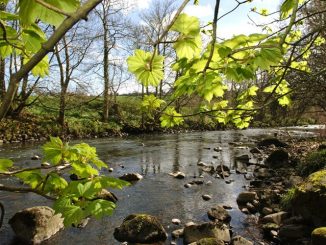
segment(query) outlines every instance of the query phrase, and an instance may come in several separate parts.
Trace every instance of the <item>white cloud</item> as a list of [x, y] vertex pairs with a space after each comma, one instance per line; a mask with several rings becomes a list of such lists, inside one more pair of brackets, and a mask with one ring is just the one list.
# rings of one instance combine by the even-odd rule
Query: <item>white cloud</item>
[[204, 5], [198, 5], [200, 6], [193, 5], [189, 5], [185, 8], [184, 12], [188, 14], [189, 15], [198, 17], [202, 21], [209, 21], [212, 19], [214, 11], [213, 7], [211, 4], [208, 4]]

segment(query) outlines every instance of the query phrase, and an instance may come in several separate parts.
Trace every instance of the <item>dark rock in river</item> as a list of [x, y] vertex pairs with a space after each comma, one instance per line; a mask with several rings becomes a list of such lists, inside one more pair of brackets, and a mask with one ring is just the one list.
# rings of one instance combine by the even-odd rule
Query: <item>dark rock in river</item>
[[167, 235], [163, 227], [156, 217], [150, 215], [144, 214], [132, 214], [125, 218], [121, 226], [115, 229], [114, 234], [115, 239], [120, 242], [139, 243], [148, 243], [163, 242], [167, 239]]
[[237, 201], [238, 204], [245, 204], [249, 202], [253, 202], [256, 199], [258, 199], [257, 193], [255, 192], [241, 192], [238, 196], [236, 201]]
[[53, 209], [49, 207], [45, 206], [38, 206], [36, 207], [28, 208], [21, 211], [15, 214], [9, 221], [9, 223], [16, 234], [19, 238], [26, 242], [34, 244], [39, 244], [45, 240], [49, 239], [51, 237], [64, 227], [63, 223], [63, 219], [61, 218], [61, 214], [55, 214]]
[[219, 206], [216, 206], [212, 208], [207, 212], [208, 217], [212, 220], [214, 221], [217, 220], [223, 222], [229, 222], [231, 220], [231, 216], [229, 214], [223, 207]]
[[202, 195], [202, 199], [206, 201], [210, 200], [212, 197], [211, 195], [205, 194], [206, 195]]
[[181, 179], [185, 178], [185, 174], [182, 172], [179, 171], [174, 173], [169, 173], [169, 175], [175, 177], [173, 178]]
[[260, 147], [267, 147], [273, 145], [275, 145], [277, 147], [288, 147], [288, 144], [285, 143], [281, 141], [276, 138], [269, 138], [265, 139], [257, 143], [257, 146]]
[[289, 156], [288, 152], [282, 149], [278, 149], [278, 150], [273, 151], [268, 157], [265, 161], [265, 164], [270, 167], [275, 168], [283, 167], [287, 166], [289, 160]]
[[321, 227], [314, 229], [311, 235], [312, 241], [312, 245], [325, 245], [326, 243], [326, 227]]
[[244, 162], [249, 162], [250, 158], [248, 154], [243, 154], [245, 155], [240, 155], [235, 157], [235, 161], [236, 160]]
[[296, 190], [295, 194], [291, 202], [291, 206], [294, 214], [302, 216], [304, 219], [318, 227], [322, 226], [326, 226], [326, 170], [321, 170], [310, 175], [307, 180], [300, 185]]
[[118, 200], [118, 199], [114, 193], [107, 191], [109, 190], [103, 189], [102, 189], [100, 193], [98, 193], [96, 198], [94, 200], [98, 199], [102, 199], [116, 203]]
[[228, 228], [219, 224], [211, 223], [205, 223], [198, 225], [194, 225], [188, 226], [184, 228], [184, 244], [188, 244], [199, 241], [200, 239], [207, 238], [214, 238], [218, 240], [221, 240], [225, 242], [230, 242], [230, 233]]
[[141, 174], [137, 173], [127, 173], [123, 175], [118, 178], [126, 181], [138, 181], [144, 178], [143, 177]]

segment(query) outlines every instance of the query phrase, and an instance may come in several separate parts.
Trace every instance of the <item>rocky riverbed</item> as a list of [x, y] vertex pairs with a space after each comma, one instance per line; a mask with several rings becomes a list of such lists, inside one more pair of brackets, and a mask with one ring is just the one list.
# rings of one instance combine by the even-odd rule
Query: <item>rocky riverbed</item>
[[[146, 140], [138, 138], [123, 143], [127, 150], [122, 153], [118, 151], [119, 144], [114, 148], [107, 151], [106, 144], [98, 144], [97, 148], [105, 159], [106, 154], [118, 153], [111, 158], [112, 175], [133, 181], [133, 185], [125, 190], [115, 193], [118, 197], [118, 207], [114, 215], [99, 222], [91, 221], [84, 229], [72, 228], [63, 230], [50, 239], [44, 244], [65, 244], [66, 238], [81, 244], [91, 239], [97, 244], [119, 244], [118, 240], [122, 242], [162, 244], [298, 244], [307, 244], [311, 239], [312, 230], [323, 225], [323, 220], [315, 224], [298, 215], [299, 210], [286, 210], [281, 204], [282, 198], [288, 189], [294, 186], [300, 186], [303, 180], [296, 172], [296, 167], [299, 161], [305, 154], [321, 147], [319, 143], [296, 140], [298, 138], [281, 136], [281, 140], [270, 140], [277, 133], [279, 137], [281, 130], [271, 130], [266, 133], [245, 131], [231, 132], [227, 134], [215, 133], [185, 135], [184, 139], [167, 137], [166, 141], [158, 140]], [[12, 232], [6, 227], [0, 231], [0, 237], [7, 244], [12, 244]], [[5, 223], [16, 212], [25, 206], [15, 204], [6, 216]], [[29, 196], [30, 204], [43, 204], [45, 203]], [[320, 229], [315, 231], [317, 239], [322, 239]], [[22, 159], [28, 154], [22, 150]], [[171, 158], [171, 151], [177, 153]], [[132, 165], [132, 161], [141, 163]], [[261, 141], [266, 137], [269, 141]], [[141, 240], [148, 236], [149, 240]], [[127, 237], [126, 233], [132, 236]]]

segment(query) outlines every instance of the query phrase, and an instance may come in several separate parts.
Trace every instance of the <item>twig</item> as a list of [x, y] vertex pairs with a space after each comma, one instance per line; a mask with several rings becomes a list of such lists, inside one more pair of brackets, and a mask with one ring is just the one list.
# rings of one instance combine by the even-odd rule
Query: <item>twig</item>
[[5, 186], [1, 184], [0, 185], [0, 190], [3, 191], [13, 192], [20, 193], [27, 193], [29, 192], [37, 194], [51, 200], [57, 200], [57, 198], [47, 195], [40, 191], [35, 189], [30, 188], [26, 188], [10, 186]]
[[190, 0], [184, 0], [184, 1], [177, 11], [169, 25], [165, 28], [161, 36], [157, 39], [155, 43], [153, 44], [154, 48], [153, 54], [150, 61], [150, 72], [152, 69], [152, 65], [156, 52], [158, 43], [159, 45], [163, 39], [168, 33], [171, 28], [177, 19], [178, 17], [181, 13]]

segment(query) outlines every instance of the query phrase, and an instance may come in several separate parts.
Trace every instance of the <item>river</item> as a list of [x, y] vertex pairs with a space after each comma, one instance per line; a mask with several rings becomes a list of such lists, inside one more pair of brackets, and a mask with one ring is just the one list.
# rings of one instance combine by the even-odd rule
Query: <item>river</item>
[[[123, 219], [128, 215], [134, 213], [145, 213], [157, 216], [169, 234], [169, 241], [171, 231], [182, 227], [171, 223], [172, 218], [179, 218], [183, 224], [189, 221], [198, 222], [209, 221], [206, 212], [216, 204], [228, 204], [234, 208], [230, 211], [232, 229], [234, 233], [242, 235], [252, 241], [257, 241], [261, 239], [260, 235], [254, 225], [257, 217], [244, 215], [238, 209], [235, 201], [239, 192], [243, 191], [248, 182], [242, 175], [233, 173], [229, 179], [235, 180], [227, 185], [224, 180], [216, 178], [210, 174], [201, 172], [201, 168], [197, 167], [197, 162], [201, 161], [209, 163], [213, 162], [215, 167], [222, 162], [233, 170], [237, 164], [235, 156], [248, 153], [248, 147], [253, 146], [257, 140], [272, 136], [276, 133], [280, 135], [289, 135], [281, 129], [249, 129], [243, 130], [218, 131], [132, 136], [125, 138], [112, 138], [85, 140], [88, 144], [96, 147], [100, 158], [107, 163], [114, 169], [113, 173], [103, 172], [117, 177], [129, 172], [137, 172], [143, 175], [144, 179], [122, 190], [112, 190], [119, 198], [116, 210], [112, 216], [98, 220], [92, 219], [84, 229], [68, 228], [57, 234], [44, 244], [52, 245], [81, 244], [121, 244], [113, 238], [114, 228], [120, 225]], [[0, 231], [0, 245], [19, 244], [15, 237], [13, 232], [8, 224], [8, 220], [19, 210], [36, 205], [51, 205], [50, 201], [31, 193], [25, 194], [15, 194], [0, 191], [0, 201], [4, 204], [6, 211], [3, 226]], [[26, 167], [35, 162], [29, 159], [35, 154], [42, 154], [40, 145], [24, 144], [26, 145], [6, 145], [0, 146], [0, 158], [10, 158], [22, 166]], [[314, 135], [309, 129], [293, 128], [288, 131], [294, 137], [310, 137]], [[198, 178], [201, 174], [205, 182], [212, 181], [210, 185], [197, 185], [185, 189], [184, 184]], [[186, 178], [182, 180], [176, 179], [167, 174], [180, 170], [186, 174]], [[201, 197], [204, 193], [212, 196], [212, 200], [204, 201]], [[221, 147], [221, 152], [214, 152], [213, 147]], [[6, 179], [0, 178], [1, 183], [9, 183]], [[178, 240], [177, 244], [182, 244], [182, 240]], [[255, 158], [250, 161], [259, 161]]]

